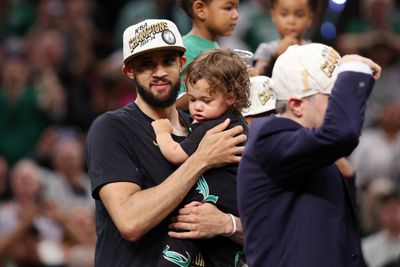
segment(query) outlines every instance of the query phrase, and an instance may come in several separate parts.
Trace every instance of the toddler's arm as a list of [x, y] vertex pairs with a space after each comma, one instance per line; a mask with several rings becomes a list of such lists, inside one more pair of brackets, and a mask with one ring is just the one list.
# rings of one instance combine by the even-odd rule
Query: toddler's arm
[[161, 152], [166, 159], [172, 163], [177, 165], [182, 163], [190, 156], [186, 154], [186, 152], [181, 148], [180, 144], [174, 141], [171, 135], [172, 131], [172, 127], [168, 119], [160, 119], [152, 122], [152, 126], [155, 132], [156, 136], [156, 140]]

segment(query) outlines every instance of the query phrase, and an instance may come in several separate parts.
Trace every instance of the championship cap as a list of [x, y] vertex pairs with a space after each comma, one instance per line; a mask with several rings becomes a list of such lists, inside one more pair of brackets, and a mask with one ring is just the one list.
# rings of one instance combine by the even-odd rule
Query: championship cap
[[270, 111], [275, 109], [276, 96], [275, 92], [271, 90], [271, 85], [272, 81], [269, 77], [265, 76], [255, 76], [250, 78], [250, 107], [247, 109], [242, 111], [242, 115], [245, 117], [247, 116], [251, 116], [259, 114]]
[[273, 82], [272, 89], [276, 91], [278, 100], [286, 100], [291, 97], [298, 98], [302, 98], [319, 93], [330, 94], [337, 77], [338, 68], [338, 64], [341, 58], [338, 52], [330, 46], [318, 43], [312, 43], [303, 45], [292, 45], [282, 54], [278, 58], [275, 63], [273, 70], [272, 77]]
[[170, 49], [179, 51], [183, 54], [186, 50], [183, 44], [183, 41], [180, 33], [176, 25], [172, 21], [161, 19], [148, 19], [127, 28], [123, 34], [123, 53], [124, 63], [133, 58], [146, 52], [166, 49]]

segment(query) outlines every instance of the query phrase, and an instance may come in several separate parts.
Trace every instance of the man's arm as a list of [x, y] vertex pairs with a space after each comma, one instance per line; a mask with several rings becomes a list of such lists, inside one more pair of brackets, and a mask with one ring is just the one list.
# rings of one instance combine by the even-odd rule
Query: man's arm
[[195, 153], [191, 156], [173, 173], [160, 184], [154, 187], [143, 190], [136, 184], [124, 182], [112, 183], [107, 184], [101, 188], [99, 194], [102, 201], [121, 234], [127, 239], [133, 241], [138, 240], [146, 233], [157, 225], [178, 206], [192, 186], [196, 183], [199, 176], [206, 170], [222, 166], [226, 164], [238, 163], [240, 159], [240, 155], [245, 147], [237, 145], [246, 141], [246, 136], [240, 133], [244, 130], [240, 126], [224, 131], [223, 130], [230, 124], [228, 119], [225, 122], [208, 131]]
[[180, 144], [174, 141], [171, 135], [172, 131], [172, 127], [168, 119], [160, 119], [152, 122], [152, 126], [156, 135], [156, 140], [161, 152], [166, 159], [170, 162], [174, 164], [178, 165], [182, 163], [188, 159], [189, 155], [181, 148]]

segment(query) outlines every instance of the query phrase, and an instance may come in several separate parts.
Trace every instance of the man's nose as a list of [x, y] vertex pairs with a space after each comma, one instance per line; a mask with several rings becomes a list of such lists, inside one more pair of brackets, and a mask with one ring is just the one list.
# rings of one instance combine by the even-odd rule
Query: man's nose
[[167, 73], [164, 67], [160, 64], [160, 65], [155, 66], [153, 73], [153, 76], [158, 77], [164, 77], [168, 74]]

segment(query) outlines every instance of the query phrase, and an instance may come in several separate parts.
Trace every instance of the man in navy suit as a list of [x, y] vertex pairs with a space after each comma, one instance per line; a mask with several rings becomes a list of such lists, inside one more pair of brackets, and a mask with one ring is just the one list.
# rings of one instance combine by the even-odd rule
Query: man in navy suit
[[380, 76], [381, 68], [371, 60], [357, 55], [340, 56], [333, 48], [321, 44], [314, 43], [300, 46], [292, 46], [276, 60], [273, 72], [271, 88], [277, 93], [276, 111], [277, 115], [254, 120], [246, 147], [239, 166], [238, 181], [238, 194], [239, 210], [245, 237], [245, 253], [250, 267], [295, 267], [327, 267], [364, 266], [354, 208], [347, 185], [334, 163], [338, 159], [349, 155], [357, 145], [363, 123], [367, 100], [376, 79]]

